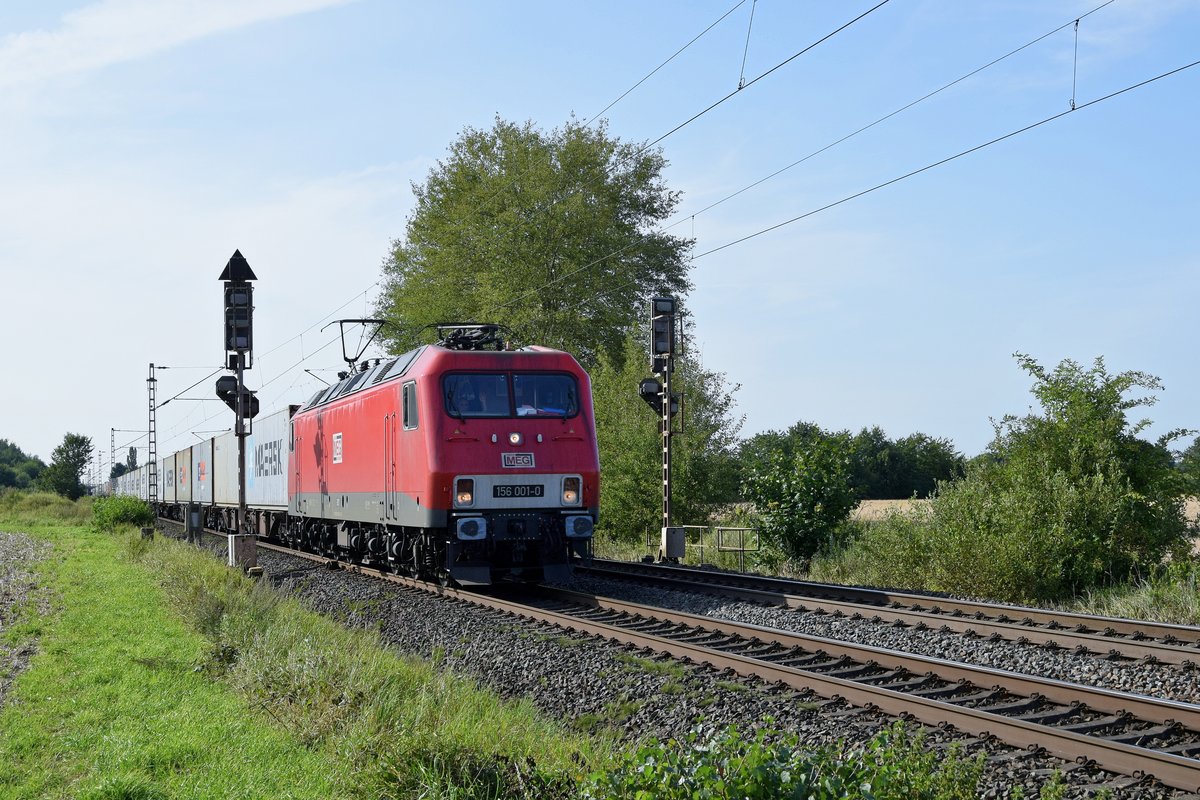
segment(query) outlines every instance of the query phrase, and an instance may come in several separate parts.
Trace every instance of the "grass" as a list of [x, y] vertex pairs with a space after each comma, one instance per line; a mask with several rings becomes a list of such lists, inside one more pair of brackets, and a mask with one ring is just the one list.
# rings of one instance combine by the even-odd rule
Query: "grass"
[[164, 609], [161, 594], [143, 570], [120, 559], [120, 543], [114, 538], [67, 525], [37, 524], [35, 534], [53, 541], [55, 553], [42, 564], [43, 576], [52, 588], [53, 618], [25, 624], [23, 634], [39, 638], [39, 652], [17, 681], [0, 720], [0, 795], [10, 798], [139, 798], [326, 797], [342, 795], [339, 776], [348, 773], [337, 753], [308, 750], [293, 737], [266, 724], [234, 691], [193, 670], [207, 652], [207, 643]]
[[1187, 625], [1200, 625], [1200, 589], [1196, 578], [1200, 567], [1194, 561], [1171, 565], [1159, 575], [1134, 583], [1088, 592], [1071, 605], [1072, 610], [1093, 614]]
[[5, 498], [1, 498], [0, 522], [8, 529], [21, 528], [54, 544], [54, 554], [39, 567], [52, 592], [54, 612], [48, 620], [25, 619], [18, 635], [39, 640], [39, 652], [19, 679], [0, 718], [0, 796], [14, 798], [441, 797], [468, 798], [550, 797], [571, 795], [578, 775], [607, 763], [607, 747], [540, 717], [530, 703], [510, 703], [429, 665], [399, 657], [381, 645], [375, 632], [346, 629], [257, 584], [194, 549], [169, 540], [145, 541], [131, 531], [104, 533], [78, 525], [80, 513], [52, 500], [39, 520], [38, 500]]
[[688, 668], [680, 662], [668, 659], [660, 659], [643, 657], [626, 652], [618, 652], [614, 658], [626, 665], [630, 669], [653, 675], [666, 675], [675, 678], [682, 678], [688, 673]]

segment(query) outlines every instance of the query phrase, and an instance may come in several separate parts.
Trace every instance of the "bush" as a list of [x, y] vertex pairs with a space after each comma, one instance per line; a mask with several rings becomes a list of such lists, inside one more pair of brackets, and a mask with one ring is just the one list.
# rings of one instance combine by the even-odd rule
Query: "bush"
[[112, 531], [125, 526], [152, 526], [155, 520], [153, 512], [145, 501], [129, 496], [108, 496], [96, 498], [92, 506], [94, 526], [99, 530]]
[[907, 517], [893, 516], [872, 527], [850, 547], [814, 566], [814, 575], [891, 586], [947, 591], [1020, 602], [1062, 600], [1099, 586], [1117, 584], [1155, 571], [1167, 555], [1186, 551], [1193, 530], [1183, 513], [1183, 493], [1188, 485], [1174, 465], [1167, 444], [1183, 432], [1173, 432], [1153, 444], [1136, 436], [1149, 422], [1129, 424], [1124, 412], [1153, 402], [1153, 398], [1124, 399], [1132, 388], [1161, 388], [1156, 378], [1132, 371], [1110, 376], [1099, 358], [1089, 371], [1067, 359], [1050, 373], [1024, 355], [1017, 358], [1035, 380], [1033, 394], [1042, 402], [1043, 414], [1001, 420], [986, 458], [975, 459], [962, 480], [941, 484], [928, 509]]
[[827, 546], [847, 519], [856, 499], [850, 483], [850, 441], [846, 434], [829, 434], [817, 429], [816, 435], [798, 441], [791, 447], [772, 452], [765, 461], [750, 466], [743, 487], [746, 499], [752, 502], [762, 522], [763, 537], [772, 546], [798, 562], [805, 562], [823, 546]]
[[814, 749], [802, 745], [797, 736], [763, 728], [748, 740], [733, 726], [704, 739], [694, 730], [683, 742], [671, 741], [664, 745], [653, 741], [624, 756], [611, 771], [590, 775], [582, 787], [582, 796], [591, 800], [626, 798], [665, 800], [698, 798], [802, 798], [806, 800], [831, 800], [835, 798], [901, 798], [905, 800], [973, 798], [982, 772], [984, 755], [966, 761], [956, 746], [941, 755], [925, 749], [923, 731], [911, 735], [900, 721], [859, 748], [849, 749], [843, 744]]

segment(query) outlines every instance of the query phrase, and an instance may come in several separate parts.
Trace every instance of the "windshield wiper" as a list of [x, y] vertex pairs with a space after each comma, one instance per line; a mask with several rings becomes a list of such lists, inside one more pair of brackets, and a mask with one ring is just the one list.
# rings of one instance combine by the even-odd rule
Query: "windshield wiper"
[[457, 417], [459, 421], [465, 423], [465, 416], [462, 411], [458, 408], [454, 398], [454, 392], [452, 389], [446, 391], [446, 402], [451, 415]]

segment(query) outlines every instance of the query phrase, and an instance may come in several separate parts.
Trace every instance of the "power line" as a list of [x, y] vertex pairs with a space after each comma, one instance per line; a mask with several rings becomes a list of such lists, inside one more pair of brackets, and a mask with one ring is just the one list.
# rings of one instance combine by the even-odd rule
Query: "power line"
[[930, 92], [859, 128], [752, 183], [689, 215], [682, 215], [678, 220], [665, 226], [664, 230], [668, 230], [693, 217], [698, 216], [733, 198], [774, 178], [781, 174], [910, 109], [919, 104], [1021, 52], [1106, 7], [1117, 0], [1108, 0], [1074, 20], [1065, 23], [987, 63], [974, 69]]
[[[1071, 20], [933, 90], [895, 110], [768, 175], [691, 214], [682, 215], [675, 221], [664, 226], [661, 231], [666, 231], [776, 177], [781, 174], [917, 105], [1021, 52], [1072, 25], [1077, 20]], [[542, 285], [490, 310], [492, 312], [508, 307], [538, 293], [553, 284], [573, 276], [607, 260], [618, 256], [636, 244], [646, 240], [648, 235], [630, 242], [621, 248], [554, 278]], [[1077, 18], [1083, 19], [1112, 4], [1116, 0], [1108, 0]]]
[[[665, 139], [699, 119], [722, 104], [741, 91], [757, 83], [818, 46], [824, 43], [887, 4], [891, 0], [882, 0], [874, 6], [797, 51], [790, 56], [734, 90], [652, 141], [641, 146], [632, 148], [628, 154], [617, 159], [613, 166], [630, 161], [642, 155]], [[550, 209], [567, 197], [571, 197], [595, 183], [591, 181], [551, 200], [547, 203], [530, 211], [525, 215], [528, 221]], [[529, 170], [525, 170], [472, 209], [472, 213], [477, 213], [521, 179]], [[508, 302], [492, 309], [508, 307], [513, 302]], [[720, 19], [735, 11], [736, 6]], [[604, 173], [608, 174], [610, 167], [604, 167]], [[579, 269], [570, 274], [579, 273]], [[621, 250], [628, 249], [631, 244]]]
[[948, 163], [1076, 112], [1194, 67], [1200, 64], [1198, 60], [1095, 99], [1068, 109], [978, 145], [838, 200], [696, 255], [692, 259], [697, 259], [707, 256], [822, 212]]
[[878, 4], [829, 33], [798, 51], [789, 57], [734, 90], [641, 148], [634, 155], [639, 155], [718, 107], [736, 95], [790, 63], [848, 28], [888, 3], [891, 0], [882, 0]]
[[682, 47], [638, 81], [628, 89], [585, 122], [583, 127], [588, 127], [606, 112], [643, 84], [647, 80], [685, 51], [746, 2], [746, 0], [740, 0], [737, 3]]

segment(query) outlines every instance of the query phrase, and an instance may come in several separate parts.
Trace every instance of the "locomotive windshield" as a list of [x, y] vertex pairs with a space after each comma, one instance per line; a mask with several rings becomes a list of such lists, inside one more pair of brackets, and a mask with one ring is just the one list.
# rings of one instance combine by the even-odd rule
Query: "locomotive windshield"
[[569, 374], [555, 373], [458, 373], [445, 376], [443, 380], [445, 407], [448, 414], [459, 419], [487, 417], [572, 417], [579, 413], [578, 387], [575, 378]]

